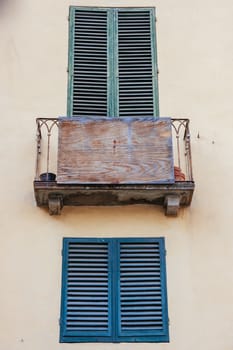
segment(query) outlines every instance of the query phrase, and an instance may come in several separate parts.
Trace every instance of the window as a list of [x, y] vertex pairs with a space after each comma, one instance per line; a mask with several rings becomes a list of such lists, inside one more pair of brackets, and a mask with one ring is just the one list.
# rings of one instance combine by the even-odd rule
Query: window
[[71, 6], [70, 12], [69, 55], [68, 107], [67, 113], [69, 116], [131, 117], [159, 116], [156, 49], [155, 24], [155, 9], [151, 8], [88, 8]]
[[64, 238], [63, 245], [63, 265], [60, 342], [169, 342], [166, 285], [165, 252], [163, 238], [118, 238], [106, 239]]

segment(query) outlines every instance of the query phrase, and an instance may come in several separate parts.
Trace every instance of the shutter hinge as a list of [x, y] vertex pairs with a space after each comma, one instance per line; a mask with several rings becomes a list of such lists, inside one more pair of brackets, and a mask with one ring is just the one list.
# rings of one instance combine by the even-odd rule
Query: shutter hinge
[[63, 256], [63, 249], [61, 249], [61, 256]]
[[157, 22], [157, 17], [155, 17], [155, 22]]
[[159, 69], [157, 69], [157, 74], [159, 74]]
[[168, 324], [170, 327], [170, 318], [168, 318]]
[[67, 20], [70, 21], [70, 16], [67, 16]]
[[165, 256], [167, 256], [167, 250], [165, 250]]

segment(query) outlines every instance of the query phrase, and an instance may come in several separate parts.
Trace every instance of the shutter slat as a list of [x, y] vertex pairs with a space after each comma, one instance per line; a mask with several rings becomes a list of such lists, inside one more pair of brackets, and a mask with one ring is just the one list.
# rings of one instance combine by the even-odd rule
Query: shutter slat
[[106, 306], [105, 308], [103, 307], [94, 306], [90, 307], [91, 306], [85, 307], [87, 306], [80, 306], [81, 305], [74, 307], [73, 305], [73, 311], [78, 310], [80, 314], [81, 313], [85, 312], [86, 313], [91, 312], [91, 313], [95, 311], [95, 310], [101, 312], [99, 313], [106, 311], [107, 313], [108, 309]]
[[[148, 309], [148, 312], [153, 312], [153, 310], [160, 310], [163, 308], [160, 306], [157, 307], [153, 306], [145, 306], [141, 307], [137, 305], [138, 306], [132, 307], [134, 306], [127, 307], [129, 308], [125, 307], [125, 314], [131, 315], [132, 313], [132, 315], [137, 314], [138, 311], [144, 311], [146, 314]], [[128, 310], [130, 311], [127, 311]]]
[[[97, 306], [95, 305], [101, 306], [101, 309], [103, 309], [108, 306], [108, 303], [104, 301], [102, 301], [102, 298], [100, 302], [96, 303], [96, 301], [91, 298], [92, 299], [87, 299], [89, 300], [88, 304], [89, 308], [91, 306]], [[82, 301], [78, 300], [77, 299], [77, 298], [70, 298], [70, 300], [74, 299], [72, 300], [74, 301], [70, 301], [70, 305], [75, 308], [77, 305], [78, 309], [81, 308], [86, 307], [88, 306], [84, 305]]]
[[144, 307], [144, 305], [154, 305], [161, 306], [161, 298], [159, 297], [155, 298], [154, 298], [152, 302], [147, 300], [140, 301], [142, 300], [137, 301], [134, 299], [130, 299], [130, 301], [126, 302], [122, 301], [121, 304], [122, 305], [127, 308], [130, 309], [134, 306], [142, 306], [142, 310]]
[[[143, 271], [143, 273], [146, 269], [147, 272], [153, 271], [151, 273], [151, 275], [155, 275], [152, 273], [155, 271], [156, 267], [156, 265], [152, 266], [146, 266], [145, 264], [144, 268], [142, 265], [142, 267], [137, 265], [133, 267], [132, 263], [131, 265], [132, 266], [127, 268], [121, 265], [122, 269], [122, 275], [128, 272], [134, 272], [134, 271], [138, 272], [138, 273]], [[159, 265], [157, 265], [157, 269], [159, 270]]]
[[123, 283], [128, 281], [129, 282], [146, 281], [151, 281], [155, 279], [156, 279], [157, 276], [161, 276], [160, 275], [159, 273], [156, 277], [155, 274], [153, 277], [149, 276], [145, 276], [143, 275], [139, 276], [139, 275], [129, 277], [129, 275], [127, 278], [123, 276], [121, 276], [121, 282]]
[[105, 296], [91, 295], [93, 296], [87, 296], [85, 292], [85, 296], [80, 295], [79, 297], [73, 295], [73, 293], [71, 293], [67, 292], [68, 297], [67, 298], [68, 302], [70, 300], [80, 301], [84, 300], [88, 301], [92, 301], [93, 300], [98, 301], [102, 303], [102, 302], [106, 302], [103, 304], [106, 305], [108, 300], [109, 299]]
[[[92, 263], [96, 262], [100, 264], [101, 262], [101, 257], [100, 255], [99, 259], [94, 258], [96, 259], [89, 258], [83, 259], [76, 258], [74, 254], [72, 258], [72, 255], [70, 258], [70, 262], [72, 263], [76, 262], [77, 263], [81, 261], [83, 261], [84, 264], [90, 262], [94, 262]], [[106, 262], [103, 258], [103, 263], [107, 263]]]
[[143, 299], [142, 296], [138, 294], [134, 296], [129, 296], [131, 295], [125, 296], [121, 296], [121, 300], [125, 302], [125, 303], [128, 302], [134, 301], [138, 300], [139, 301], [143, 300], [148, 301], [150, 300], [151, 302], [161, 300], [160, 293], [159, 291], [158, 293], [154, 293], [153, 296], [154, 297], [148, 296], [143, 296]]
[[85, 296], [85, 297], [90, 295], [94, 295], [94, 297], [105, 296], [109, 295], [108, 294], [108, 288], [104, 287], [101, 289], [96, 288], [96, 290], [91, 290], [90, 288], [82, 287], [84, 286], [80, 286], [74, 287], [73, 285], [69, 287], [68, 295], [76, 295]]
[[126, 294], [127, 295], [128, 293], [132, 294], [136, 294], [140, 292], [141, 296], [143, 294], [151, 294], [149, 293], [153, 292], [157, 290], [160, 290], [160, 285], [157, 289], [154, 285], [150, 286], [147, 285], [146, 291], [145, 292], [145, 287], [138, 287], [132, 286], [124, 287], [123, 284], [121, 289], [122, 291], [122, 295]]
[[[93, 265], [89, 266], [88, 266], [84, 268], [83, 266], [79, 266], [78, 268], [72, 267], [69, 268], [70, 274], [70, 276], [76, 276], [77, 272], [84, 271], [89, 271], [95, 266]], [[98, 270], [99, 271], [106, 271], [108, 270], [106, 265], [106, 267], [103, 267], [99, 265]], [[73, 271], [73, 275], [72, 273]]]
[[[133, 282], [128, 280], [127, 281], [126, 283], [126, 281], [122, 280], [121, 282], [122, 284], [122, 288], [124, 288], [124, 286], [127, 282], [127, 286], [130, 288], [132, 286], [133, 289], [136, 286], [141, 287], [139, 286], [143, 286], [144, 289], [144, 279], [143, 281], [139, 281], [139, 280]], [[159, 275], [156, 279], [156, 277], [151, 281], [147, 281], [147, 286], [149, 287], [150, 285], [153, 286], [155, 281], [159, 281], [160, 280]]]

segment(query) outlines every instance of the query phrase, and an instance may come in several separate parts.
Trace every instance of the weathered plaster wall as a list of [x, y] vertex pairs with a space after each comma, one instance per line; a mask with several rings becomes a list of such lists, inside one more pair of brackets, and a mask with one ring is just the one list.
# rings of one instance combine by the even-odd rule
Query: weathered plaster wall
[[[145, 344], [58, 344], [61, 276], [61, 258], [62, 236], [100, 237], [141, 236], [155, 237], [165, 235], [167, 251], [167, 274], [170, 327], [170, 344], [146, 344], [147, 349], [170, 350], [233, 350], [233, 279], [232, 268], [233, 262], [232, 205], [232, 181], [233, 115], [232, 92], [233, 71], [232, 67], [233, 47], [233, 4], [231, 0], [193, 1], [178, 0], [106, 1], [61, 1], [7, 0], [0, 13], [0, 93], [1, 115], [0, 143], [1, 167], [1, 194], [0, 217], [1, 226], [0, 243], [0, 274], [1, 278], [0, 305], [0, 349], [5, 350], [54, 350], [65, 349], [96, 350], [113, 348], [126, 349], [144, 349]], [[159, 68], [160, 104], [161, 116], [189, 117], [191, 122], [193, 161], [196, 189], [191, 207], [180, 211], [179, 218], [165, 218], [162, 208], [150, 206], [64, 208], [61, 217], [50, 217], [46, 210], [37, 208], [34, 201], [32, 183], [34, 175], [35, 153], [35, 117], [54, 117], [66, 114], [66, 80], [68, 29], [68, 5], [109, 6], [156, 6]]]

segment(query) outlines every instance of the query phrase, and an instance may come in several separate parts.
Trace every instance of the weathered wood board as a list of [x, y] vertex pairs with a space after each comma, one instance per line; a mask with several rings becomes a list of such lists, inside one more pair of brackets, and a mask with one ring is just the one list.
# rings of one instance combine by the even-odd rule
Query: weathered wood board
[[174, 173], [172, 143], [171, 122], [169, 118], [117, 118], [113, 119], [101, 118], [61, 118], [59, 122], [58, 157], [58, 162], [57, 183], [66, 184], [121, 184], [174, 183]]

